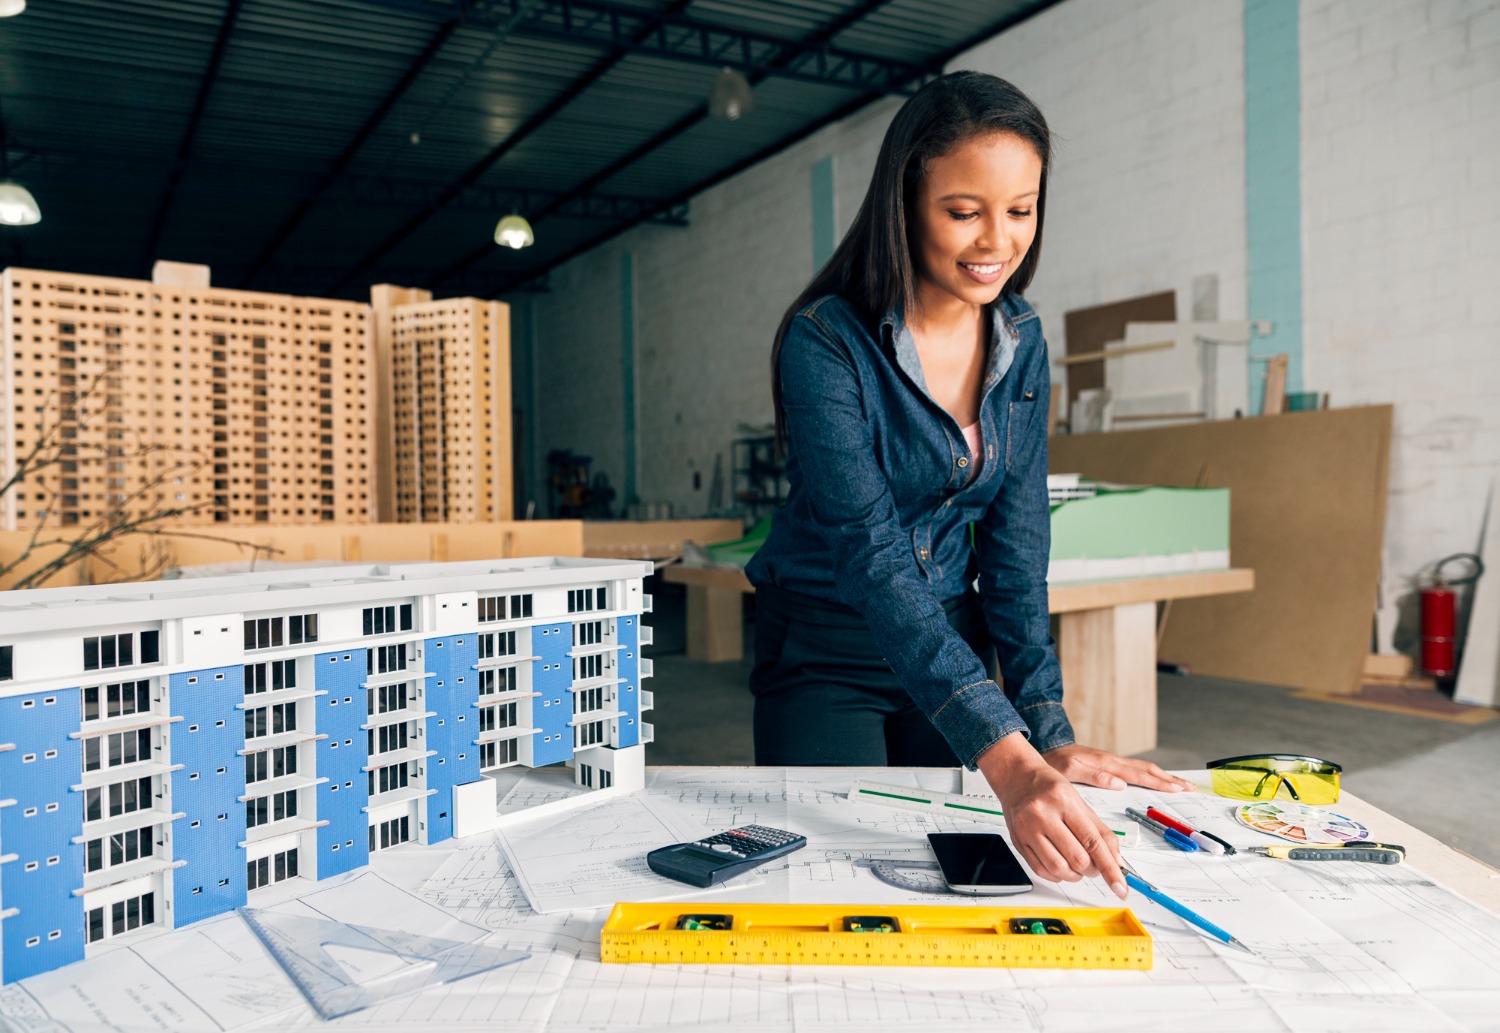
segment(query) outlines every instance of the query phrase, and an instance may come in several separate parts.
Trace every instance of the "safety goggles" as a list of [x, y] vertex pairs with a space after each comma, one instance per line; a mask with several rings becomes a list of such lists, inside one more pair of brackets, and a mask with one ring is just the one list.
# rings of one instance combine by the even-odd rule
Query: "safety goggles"
[[1271, 800], [1284, 791], [1292, 800], [1311, 805], [1331, 804], [1339, 799], [1341, 765], [1316, 758], [1289, 755], [1248, 755], [1212, 761], [1208, 764], [1213, 792], [1226, 797], [1248, 800]]

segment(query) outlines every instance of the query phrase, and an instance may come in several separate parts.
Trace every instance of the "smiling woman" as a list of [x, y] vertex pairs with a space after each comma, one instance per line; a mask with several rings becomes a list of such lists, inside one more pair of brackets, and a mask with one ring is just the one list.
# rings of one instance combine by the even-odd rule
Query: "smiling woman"
[[[1062, 705], [1063, 685], [1046, 614], [1049, 513], [1046, 485], [1047, 357], [1039, 321], [1022, 294], [1035, 273], [1041, 246], [1050, 159], [1050, 135], [1040, 110], [1014, 85], [990, 75], [958, 71], [927, 84], [898, 112], [885, 136], [869, 190], [846, 238], [783, 318], [772, 352], [777, 431], [787, 453], [788, 501], [746, 572], [757, 588], [756, 661], [751, 678], [757, 763], [784, 765], [963, 765], [980, 770], [1001, 800], [1014, 843], [1038, 876], [1064, 882], [1101, 874], [1121, 897], [1125, 891], [1113, 837], [1070, 785], [1071, 780], [1114, 789], [1132, 783], [1168, 791], [1192, 787], [1151, 765], [1078, 745]], [[1004, 688], [991, 675], [996, 656]]]

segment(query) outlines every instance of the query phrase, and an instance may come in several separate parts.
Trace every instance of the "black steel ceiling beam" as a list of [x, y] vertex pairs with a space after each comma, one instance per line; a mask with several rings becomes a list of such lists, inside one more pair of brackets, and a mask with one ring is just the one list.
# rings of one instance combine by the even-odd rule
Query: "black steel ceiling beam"
[[222, 65], [222, 60], [242, 5], [242, 0], [229, 0], [208, 63], [200, 80], [196, 98], [165, 190], [152, 223], [142, 255], [142, 266], [148, 268], [154, 260], [160, 236], [170, 211], [174, 196], [183, 176], [210, 97]]
[[[328, 292], [337, 292], [362, 273], [373, 266], [466, 188], [473, 185], [491, 168], [521, 143], [550, 122], [553, 117], [611, 70], [628, 55], [628, 50], [621, 48], [608, 55], [535, 114], [467, 170], [435, 199], [414, 214], [328, 288]], [[675, 0], [665, 15], [676, 14], [686, 7], [692, 0]], [[456, 0], [461, 15], [471, 8], [471, 0]]]
[[461, 23], [459, 19], [449, 19], [441, 27], [384, 98], [320, 179], [318, 183], [304, 198], [292, 214], [273, 235], [241, 279], [241, 287], [247, 287], [347, 168], [394, 107], [426, 69]]
[[[678, 14], [664, 14], [592, 0], [546, 0], [516, 22], [513, 30], [516, 35], [613, 50], [623, 48], [630, 54], [715, 67], [731, 66], [746, 72], [772, 69], [777, 77], [868, 92], [901, 92], [923, 72], [920, 67], [871, 55], [836, 49], [825, 43], [813, 48], [802, 41], [707, 24]], [[373, 5], [442, 17], [460, 17], [472, 25], [488, 26], [510, 16], [522, 0], [496, 0], [486, 3], [445, 0], [363, 0]]]
[[[514, 209], [525, 211], [553, 210], [556, 217], [617, 222], [647, 221], [663, 225], [687, 226], [688, 204], [682, 204], [663, 210], [659, 199], [597, 193], [582, 194], [474, 184], [465, 187], [448, 199], [448, 208], [492, 215]], [[309, 176], [270, 168], [198, 161], [193, 165], [196, 174], [178, 185], [178, 196], [201, 194], [282, 200], [290, 193], [305, 190]], [[422, 180], [346, 172], [323, 190], [322, 200], [332, 204], [382, 205], [409, 209], [433, 204], [442, 189]], [[160, 180], [157, 171], [135, 159], [97, 156], [83, 152], [53, 150], [28, 152], [26, 160], [43, 157], [53, 163], [52, 177], [64, 186], [76, 170], [88, 175], [102, 168], [110, 168], [116, 189], [147, 189]]]
[[[533, 226], [563, 210], [572, 200], [575, 193], [581, 196], [708, 118], [708, 108], [705, 104], [598, 171], [577, 187], [573, 193], [565, 195], [552, 205], [540, 211], [530, 220]], [[817, 52], [836, 36], [894, 0], [864, 0], [864, 2], [846, 11], [837, 19], [808, 38], [803, 45], [805, 52]], [[494, 246], [487, 244], [473, 250], [437, 275], [432, 282], [435, 286], [467, 270], [491, 251]], [[776, 72], [775, 67], [755, 70], [747, 79], [753, 86]], [[777, 57], [778, 61], [792, 62], [800, 59], [800, 52], [789, 51]], [[785, 147], [786, 143], [777, 143], [768, 153], [775, 153]], [[857, 106], [863, 106], [870, 98], [861, 96]], [[703, 186], [695, 186], [687, 197], [701, 191]], [[610, 239], [619, 229], [598, 239]], [[925, 74], [919, 71], [918, 78]], [[761, 160], [758, 155], [753, 161]]]

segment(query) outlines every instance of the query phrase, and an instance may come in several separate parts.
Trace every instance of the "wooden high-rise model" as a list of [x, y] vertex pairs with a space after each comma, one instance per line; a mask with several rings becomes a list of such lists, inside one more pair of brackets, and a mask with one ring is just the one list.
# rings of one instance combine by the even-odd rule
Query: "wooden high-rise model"
[[85, 526], [118, 514], [183, 509], [178, 525], [230, 525], [502, 520], [512, 517], [508, 306], [474, 299], [431, 300], [430, 292], [379, 285], [372, 290], [373, 304], [212, 288], [204, 266], [159, 262], [151, 282], [11, 268], [0, 285], [0, 486], [47, 436], [55, 461], [0, 496], [0, 529]]
[[115, 511], [188, 508], [185, 524], [291, 524], [368, 522], [374, 501], [370, 309], [358, 303], [211, 288], [205, 267], [160, 263], [153, 282], [11, 268], [4, 272], [4, 328], [0, 335], [5, 397], [0, 414], [0, 482], [47, 435], [55, 435], [60, 460], [0, 498], [0, 524], [9, 529], [88, 524]]
[[377, 386], [376, 434], [379, 445], [379, 519], [383, 522], [495, 521], [512, 519], [512, 456], [509, 305], [465, 297], [433, 301], [429, 291], [383, 284], [372, 287]]

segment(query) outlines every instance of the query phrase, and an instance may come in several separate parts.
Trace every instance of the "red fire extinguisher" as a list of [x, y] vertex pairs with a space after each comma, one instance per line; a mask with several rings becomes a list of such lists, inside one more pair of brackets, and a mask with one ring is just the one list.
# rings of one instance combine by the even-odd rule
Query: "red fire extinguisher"
[[[1483, 572], [1483, 565], [1478, 556], [1471, 554], [1455, 554], [1437, 562], [1423, 579], [1420, 595], [1421, 631], [1420, 666], [1424, 673], [1438, 679], [1453, 678], [1457, 669], [1457, 628], [1458, 594], [1454, 589], [1473, 584]], [[1445, 572], [1449, 565], [1461, 561], [1471, 564], [1470, 574], [1457, 577]]]

